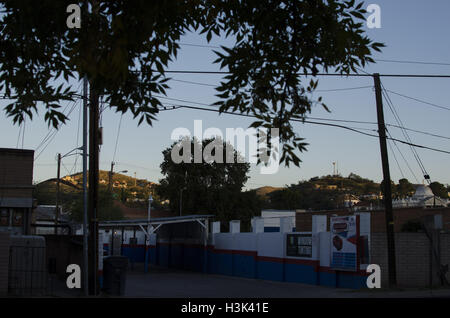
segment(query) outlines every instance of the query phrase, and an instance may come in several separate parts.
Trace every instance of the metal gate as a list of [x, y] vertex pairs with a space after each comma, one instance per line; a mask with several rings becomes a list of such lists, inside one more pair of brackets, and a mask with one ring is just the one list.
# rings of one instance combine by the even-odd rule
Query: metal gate
[[9, 266], [9, 272], [8, 287], [10, 295], [23, 296], [40, 296], [45, 295], [47, 282], [46, 259], [45, 240], [43, 237], [35, 236], [11, 236], [11, 240]]

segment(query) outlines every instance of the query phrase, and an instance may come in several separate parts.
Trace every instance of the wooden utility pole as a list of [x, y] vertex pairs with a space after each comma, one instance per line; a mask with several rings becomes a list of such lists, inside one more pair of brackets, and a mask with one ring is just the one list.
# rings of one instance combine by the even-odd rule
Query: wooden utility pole
[[88, 81], [85, 75], [83, 79], [83, 283], [84, 295], [87, 296], [89, 295], [88, 285], [89, 287], [88, 272], [89, 267], [88, 262], [88, 220], [88, 201], [87, 178], [87, 157], [88, 159], [87, 150], [87, 141], [88, 131], [87, 124], [88, 102]]
[[380, 77], [378, 73], [373, 74], [375, 87], [377, 114], [378, 128], [382, 163], [383, 173], [384, 195], [385, 218], [387, 239], [388, 259], [388, 266], [389, 286], [392, 287], [396, 286], [396, 257], [395, 248], [394, 225], [392, 202], [392, 197], [391, 182], [387, 149], [386, 128], [384, 118]]
[[113, 175], [114, 171], [113, 173], [114, 165], [115, 165], [114, 162], [111, 162], [111, 168], [109, 174], [108, 187], [108, 191], [111, 192], [112, 190], [112, 183]]
[[89, 118], [89, 181], [88, 208], [89, 230], [89, 241], [88, 245], [89, 263], [88, 267], [89, 271], [88, 277], [89, 281], [89, 295], [98, 295], [98, 280], [97, 276], [98, 272], [98, 201], [98, 187], [99, 165], [99, 100], [92, 83], [90, 89]]
[[54, 226], [54, 234], [57, 235], [58, 233], [58, 223], [60, 215], [59, 210], [59, 206], [60, 186], [60, 171], [61, 159], [61, 155], [62, 154], [58, 153], [57, 158], [57, 182], [56, 201], [55, 207], [56, 209], [55, 213]]

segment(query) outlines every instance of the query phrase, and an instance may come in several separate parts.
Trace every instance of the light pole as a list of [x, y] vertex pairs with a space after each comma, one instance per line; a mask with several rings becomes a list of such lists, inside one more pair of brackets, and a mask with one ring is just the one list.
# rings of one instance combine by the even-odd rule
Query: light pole
[[61, 162], [62, 158], [72, 155], [78, 155], [79, 153], [72, 154], [73, 151], [79, 150], [83, 150], [83, 147], [78, 147], [80, 148], [75, 148], [70, 151], [64, 155], [61, 155], [59, 152], [57, 155], [57, 188], [56, 195], [55, 210], [56, 208], [55, 214], [54, 225], [55, 223], [54, 231], [54, 235], [58, 234], [58, 229], [57, 229], [59, 217], [60, 217], [59, 209], [60, 193], [60, 172]]
[[153, 201], [152, 195], [150, 194], [148, 201], [148, 207], [147, 226], [146, 240], [145, 257], [145, 272], [148, 272], [149, 258], [149, 253], [150, 233], [150, 225], [151, 209], [151, 205]]
[[[112, 192], [113, 182], [113, 176], [115, 172], [113, 170], [115, 164], [113, 161], [111, 164], [111, 169], [109, 173], [108, 187], [108, 191], [111, 192]], [[127, 170], [123, 170], [115, 173], [126, 173], [129, 171]]]

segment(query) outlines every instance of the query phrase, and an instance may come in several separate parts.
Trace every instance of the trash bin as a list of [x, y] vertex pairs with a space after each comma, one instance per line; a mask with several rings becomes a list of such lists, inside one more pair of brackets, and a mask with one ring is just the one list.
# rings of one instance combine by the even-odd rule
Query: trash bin
[[104, 259], [104, 268], [103, 273], [104, 275], [103, 288], [105, 292], [111, 295], [116, 295], [120, 296], [124, 295], [125, 291], [126, 274], [128, 263], [128, 258], [121, 256], [111, 256]]

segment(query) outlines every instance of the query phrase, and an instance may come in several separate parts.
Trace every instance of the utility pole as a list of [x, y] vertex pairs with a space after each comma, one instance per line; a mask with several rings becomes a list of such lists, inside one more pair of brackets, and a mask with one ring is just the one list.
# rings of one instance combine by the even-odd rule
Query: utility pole
[[389, 286], [392, 287], [396, 286], [396, 258], [395, 247], [394, 226], [392, 202], [391, 180], [390, 176], [386, 136], [386, 128], [384, 118], [380, 77], [378, 73], [373, 74], [375, 87], [377, 112], [378, 128], [383, 172], [384, 194], [385, 217], [387, 238], [388, 258], [388, 266]]
[[115, 163], [113, 162], [111, 162], [111, 166], [109, 174], [108, 187], [108, 191], [111, 192], [112, 188], [112, 184], [113, 172]]
[[89, 280], [89, 294], [93, 296], [98, 295], [98, 281], [97, 277], [98, 267], [98, 221], [97, 217], [98, 207], [98, 184], [99, 162], [99, 98], [91, 82], [90, 90], [89, 121], [89, 196], [88, 205], [89, 227]]
[[55, 206], [56, 206], [54, 225], [54, 234], [57, 235], [58, 233], [58, 222], [60, 213], [59, 212], [59, 205], [60, 185], [60, 171], [61, 159], [61, 155], [62, 154], [58, 153], [57, 158], [57, 185], [56, 198], [56, 202]]
[[89, 282], [88, 277], [89, 269], [88, 262], [88, 207], [87, 184], [87, 140], [88, 130], [87, 126], [88, 96], [88, 81], [85, 75], [83, 79], [83, 266], [83, 283], [84, 295], [87, 296], [89, 295], [88, 282]]

